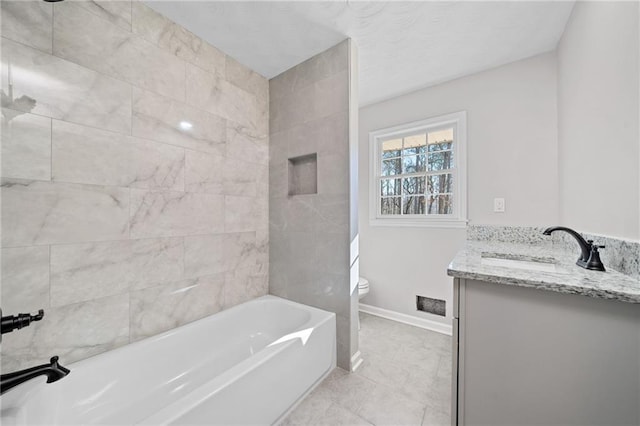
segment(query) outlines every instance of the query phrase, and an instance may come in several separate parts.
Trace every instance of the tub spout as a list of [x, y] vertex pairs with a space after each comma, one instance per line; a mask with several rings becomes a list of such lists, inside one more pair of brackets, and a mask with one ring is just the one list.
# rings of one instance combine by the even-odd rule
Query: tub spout
[[12, 388], [20, 384], [39, 376], [43, 375], [47, 376], [47, 383], [51, 383], [61, 379], [70, 373], [70, 370], [58, 364], [58, 356], [55, 356], [50, 359], [50, 363], [37, 366], [11, 373], [1, 375], [0, 380], [0, 394], [3, 394]]

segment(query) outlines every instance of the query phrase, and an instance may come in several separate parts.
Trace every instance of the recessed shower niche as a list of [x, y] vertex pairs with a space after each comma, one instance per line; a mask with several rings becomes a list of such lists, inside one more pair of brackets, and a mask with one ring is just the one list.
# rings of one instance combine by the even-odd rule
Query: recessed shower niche
[[288, 196], [310, 194], [317, 194], [317, 153], [291, 158], [288, 159]]

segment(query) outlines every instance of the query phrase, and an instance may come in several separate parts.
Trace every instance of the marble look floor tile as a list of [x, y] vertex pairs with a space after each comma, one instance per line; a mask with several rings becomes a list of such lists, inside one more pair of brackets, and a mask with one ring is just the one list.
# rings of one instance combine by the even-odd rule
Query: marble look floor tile
[[318, 424], [318, 422], [322, 422], [326, 415], [326, 413], [332, 403], [329, 399], [322, 397], [316, 397], [312, 394], [304, 399], [282, 422], [279, 426], [301, 426]]
[[[361, 345], [373, 347], [372, 341], [388, 340], [401, 347], [410, 342], [416, 342], [421, 344], [411, 346], [411, 350], [419, 352], [427, 351], [436, 355], [435, 364], [432, 359], [424, 365], [413, 365], [408, 367], [409, 375], [400, 372], [394, 380], [382, 380], [390, 385], [375, 383], [362, 374], [364, 365], [360, 367], [356, 373], [349, 373], [340, 369], [335, 369], [300, 405], [283, 424], [299, 424], [296, 420], [306, 421], [310, 424], [328, 424], [345, 422], [347, 418], [356, 423], [351, 416], [355, 415], [374, 424], [411, 425], [450, 424], [451, 384], [451, 377], [446, 377], [446, 365], [440, 370], [441, 357], [447, 356], [440, 353], [437, 348], [430, 348], [422, 345], [432, 332], [363, 313], [360, 313], [361, 322], [360, 339]], [[409, 352], [399, 350], [394, 352], [394, 360], [375, 352], [377, 368], [386, 375], [393, 375], [405, 361], [402, 356]], [[328, 412], [331, 404], [339, 405], [349, 413], [339, 412], [337, 417]], [[371, 356], [363, 352], [365, 362]], [[442, 377], [437, 376], [437, 371], [441, 371]]]
[[224, 197], [219, 195], [173, 192], [166, 191], [162, 192], [131, 189], [131, 205], [130, 216], [131, 238], [139, 238], [169, 236], [183, 236], [224, 232], [225, 224], [225, 206]]
[[439, 361], [437, 373], [437, 377], [445, 380], [451, 377], [452, 373], [452, 356], [450, 353], [445, 355], [440, 355], [440, 359]]
[[11, 315], [21, 312], [35, 312], [39, 309], [49, 309], [49, 246], [38, 246], [36, 247], [26, 247], [2, 249], [1, 256], [1, 295], [2, 305], [5, 315]]
[[214, 274], [226, 271], [225, 259], [227, 248], [225, 245], [225, 234], [214, 234], [212, 235], [206, 235], [188, 236], [184, 237], [185, 253], [184, 252], [185, 272], [185, 277], [195, 277]]
[[303, 426], [312, 425], [316, 426], [325, 425], [329, 426], [338, 425], [352, 426], [359, 425], [372, 425], [370, 423], [343, 406], [334, 402], [324, 394], [317, 393], [314, 391], [279, 425], [298, 425]]
[[267, 165], [269, 164], [269, 137], [265, 135], [261, 135], [254, 131], [249, 127], [230, 121], [228, 121], [226, 135], [227, 139], [226, 146], [226, 156], [229, 158], [237, 158], [242, 159], [248, 162]]
[[107, 187], [10, 179], [2, 179], [2, 242], [4, 247], [94, 241], [101, 241], [127, 238], [129, 231], [129, 190], [116, 187]]
[[224, 174], [226, 159], [218, 155], [211, 155], [189, 150], [187, 150], [185, 161], [185, 184], [186, 191], [191, 192], [215, 194], [224, 194]]
[[425, 335], [425, 338], [423, 342], [423, 346], [427, 348], [432, 349], [439, 351], [443, 355], [450, 356], [452, 352], [452, 342], [451, 337], [437, 332], [428, 331]]
[[13, 42], [2, 38], [2, 88], [5, 93], [9, 92], [7, 85], [9, 69], [11, 69], [14, 99], [7, 102], [4, 107], [49, 117], [129, 134], [131, 130], [131, 87], [127, 84], [83, 67], [40, 51]]
[[326, 410], [321, 420], [320, 420], [313, 424], [320, 426], [322, 425], [331, 426], [372, 426], [372, 424], [349, 410], [337, 404], [333, 403]]
[[422, 341], [406, 342], [398, 345], [398, 350], [394, 355], [393, 360], [404, 364], [411, 367], [428, 373], [434, 376], [436, 375], [442, 355], [438, 350], [430, 348], [425, 348]]
[[424, 426], [451, 426], [451, 417], [449, 413], [438, 410], [438, 409], [427, 406], [421, 425]]
[[338, 405], [344, 408], [356, 411], [364, 402], [369, 396], [375, 387], [375, 383], [360, 375], [351, 373], [339, 368], [335, 368], [332, 372], [314, 391], [312, 395], [325, 398]]
[[420, 425], [425, 411], [425, 405], [416, 402], [405, 398], [400, 397], [392, 390], [382, 385], [378, 385], [363, 404], [357, 412], [357, 414], [375, 425]]
[[215, 275], [180, 281], [149, 288], [131, 293], [131, 340], [134, 341], [160, 333], [215, 313], [221, 310], [223, 305], [224, 277], [223, 273]]
[[53, 41], [53, 51], [55, 55], [118, 79], [123, 80], [142, 88], [179, 100], [184, 100], [185, 90], [185, 73], [184, 62], [147, 41], [94, 15], [74, 2], [56, 4], [54, 20]]
[[1, 8], [0, 14], [1, 20], [1, 30], [2, 36], [10, 39], [30, 46], [48, 53], [52, 52], [52, 27], [53, 5], [45, 2], [35, 1], [5, 1], [0, 2]]
[[363, 355], [364, 356], [371, 354], [390, 360], [394, 359], [400, 348], [397, 342], [387, 338], [387, 336], [384, 332], [380, 332], [379, 338], [360, 339], [360, 343], [359, 348]]
[[124, 294], [46, 310], [45, 319], [17, 333], [12, 333], [3, 337], [2, 348], [3, 352], [2, 361], [3, 371], [11, 371], [47, 362], [52, 355], [59, 355], [61, 365], [67, 365], [73, 362], [129, 343], [129, 294]]
[[57, 245], [51, 246], [51, 306], [60, 306], [117, 294], [124, 293], [130, 290], [148, 287], [164, 282], [179, 280], [183, 275], [182, 261], [183, 257], [183, 244], [181, 238], [163, 238], [157, 239], [130, 240], [96, 243]]
[[131, 31], [132, 15], [132, 0], [85, 0], [77, 2], [79, 5], [97, 16], [102, 18], [126, 30]]
[[54, 181], [138, 188], [180, 190], [184, 190], [184, 149], [120, 134], [54, 120], [53, 125], [52, 152], [52, 177]]
[[134, 1], [132, 5], [133, 19], [133, 31], [161, 48], [170, 52], [179, 58], [196, 65], [210, 72], [225, 76], [225, 54], [218, 49], [179, 25], [166, 18], [139, 1]]
[[186, 75], [187, 84], [186, 91], [186, 100], [189, 104], [238, 123], [255, 128], [258, 124], [258, 108], [255, 96], [241, 89], [218, 76], [193, 65], [187, 64]]
[[364, 359], [362, 366], [358, 369], [356, 373], [361, 375], [376, 383], [384, 385], [393, 388], [401, 388], [408, 380], [412, 376], [412, 371], [408, 367], [401, 363], [397, 362], [391, 360], [373, 353], [368, 353]]
[[[422, 404], [431, 403], [438, 407], [448, 406], [450, 403], [450, 393], [447, 393], [447, 389], [443, 389], [444, 382], [436, 377], [435, 372], [424, 368], [419, 368], [414, 371], [401, 386], [393, 388], [399, 396], [418, 402]], [[450, 387], [451, 382], [450, 377], [446, 383], [446, 386]]]
[[255, 231], [257, 228], [257, 219], [256, 215], [257, 205], [257, 198], [253, 197], [225, 196], [225, 219], [224, 226], [225, 232], [242, 232]]
[[223, 156], [225, 155], [226, 121], [222, 118], [204, 111], [189, 106], [185, 104], [151, 92], [133, 88], [133, 135], [187, 148], [193, 150]]
[[39, 180], [51, 180], [51, 119], [10, 109], [2, 109], [2, 173], [3, 177]]

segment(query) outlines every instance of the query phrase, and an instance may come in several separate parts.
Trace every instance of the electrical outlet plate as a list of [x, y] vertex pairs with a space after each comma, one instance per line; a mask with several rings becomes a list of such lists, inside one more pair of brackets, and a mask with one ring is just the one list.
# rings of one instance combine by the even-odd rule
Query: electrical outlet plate
[[494, 212], [502, 213], [505, 212], [505, 199], [503, 198], [494, 198]]

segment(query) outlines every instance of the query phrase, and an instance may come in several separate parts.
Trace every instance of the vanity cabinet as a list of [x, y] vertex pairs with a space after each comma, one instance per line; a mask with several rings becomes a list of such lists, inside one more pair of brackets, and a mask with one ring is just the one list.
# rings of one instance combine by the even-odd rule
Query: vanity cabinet
[[631, 303], [506, 284], [500, 284], [455, 277], [454, 285], [452, 425], [640, 425], [640, 304]]

